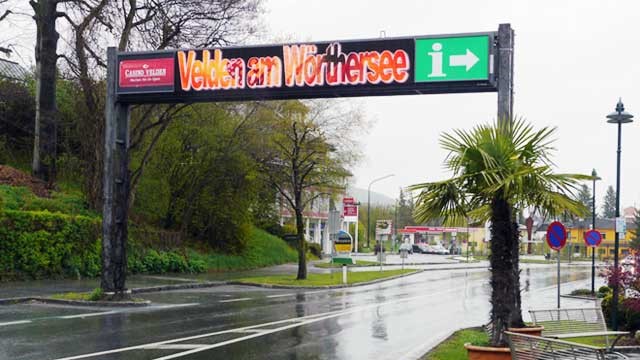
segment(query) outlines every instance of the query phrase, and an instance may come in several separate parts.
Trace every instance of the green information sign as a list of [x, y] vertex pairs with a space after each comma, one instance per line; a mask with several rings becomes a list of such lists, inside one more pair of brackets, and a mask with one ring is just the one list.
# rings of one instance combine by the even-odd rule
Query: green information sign
[[490, 46], [489, 36], [485, 35], [473, 36], [452, 37], [444, 38], [429, 38], [415, 39], [415, 82], [438, 82], [484, 80], [489, 79], [489, 63], [490, 57], [489, 50]]

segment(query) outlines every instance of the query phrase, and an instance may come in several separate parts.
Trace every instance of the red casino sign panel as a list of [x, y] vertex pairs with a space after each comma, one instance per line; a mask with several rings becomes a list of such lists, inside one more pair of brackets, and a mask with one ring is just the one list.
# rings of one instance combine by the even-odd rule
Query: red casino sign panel
[[175, 63], [173, 57], [161, 57], [163, 58], [140, 59], [128, 59], [119, 62], [118, 88], [121, 93], [134, 92], [168, 92], [174, 90], [174, 71]]

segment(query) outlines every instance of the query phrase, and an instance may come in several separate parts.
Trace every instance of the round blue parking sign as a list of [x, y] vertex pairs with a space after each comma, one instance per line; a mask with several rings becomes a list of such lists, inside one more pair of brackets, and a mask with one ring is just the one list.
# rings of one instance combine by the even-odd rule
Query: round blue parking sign
[[592, 247], [598, 247], [602, 241], [602, 236], [600, 232], [595, 230], [590, 230], [584, 233], [584, 240], [587, 246]]
[[546, 238], [548, 246], [552, 249], [559, 251], [566, 245], [567, 235], [566, 229], [562, 223], [555, 221], [550, 224], [547, 230]]

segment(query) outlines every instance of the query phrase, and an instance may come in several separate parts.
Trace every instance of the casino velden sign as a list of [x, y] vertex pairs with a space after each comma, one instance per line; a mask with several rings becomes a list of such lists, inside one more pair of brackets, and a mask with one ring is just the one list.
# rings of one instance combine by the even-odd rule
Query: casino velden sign
[[[129, 99], [141, 101], [156, 99], [171, 101], [181, 101], [186, 98], [195, 101], [302, 98], [344, 96], [387, 95], [426, 92], [440, 92], [437, 87], [445, 87], [446, 84], [415, 80], [415, 58], [416, 40], [411, 37], [402, 39], [355, 41], [234, 48], [223, 48], [150, 53], [121, 53], [118, 57], [118, 77], [117, 92], [121, 101]], [[488, 60], [478, 66], [488, 67], [483, 75], [448, 87], [459, 88], [458, 92], [475, 91], [496, 91], [490, 75]], [[434, 59], [443, 57], [435, 52], [418, 58]], [[487, 38], [485, 47], [490, 47], [489, 35], [483, 35]], [[421, 68], [436, 66], [428, 64]], [[484, 49], [489, 55], [490, 49]]]

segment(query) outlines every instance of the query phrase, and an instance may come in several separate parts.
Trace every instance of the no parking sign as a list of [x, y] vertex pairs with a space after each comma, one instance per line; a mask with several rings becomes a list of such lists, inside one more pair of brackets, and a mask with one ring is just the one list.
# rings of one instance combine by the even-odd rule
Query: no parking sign
[[598, 247], [602, 241], [602, 236], [600, 232], [595, 230], [589, 230], [591, 231], [587, 231], [584, 235], [584, 240], [587, 246], [592, 247]]
[[548, 246], [552, 249], [559, 251], [566, 245], [567, 236], [567, 232], [565, 227], [561, 222], [555, 221], [550, 224], [547, 230], [546, 239]]

